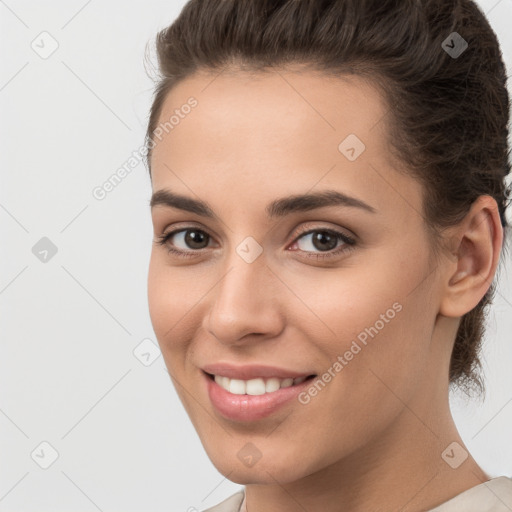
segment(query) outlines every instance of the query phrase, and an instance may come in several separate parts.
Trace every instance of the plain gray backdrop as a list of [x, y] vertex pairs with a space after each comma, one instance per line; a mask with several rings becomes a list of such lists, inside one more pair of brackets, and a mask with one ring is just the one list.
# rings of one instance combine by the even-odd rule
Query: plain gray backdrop
[[[0, 381], [0, 511], [173, 511], [201, 510], [220, 501], [242, 487], [225, 479], [211, 464], [175, 392], [158, 351], [148, 312], [146, 280], [152, 237], [148, 200], [152, 190], [144, 164], [133, 165], [130, 173], [101, 200], [92, 193], [122, 167], [142, 145], [153, 85], [144, 68], [145, 45], [177, 16], [185, 2], [181, 0], [150, 0], [128, 3], [115, 0], [30, 1], [0, 0], [1, 67], [0, 72], [0, 226], [2, 231], [0, 289], [1, 326]], [[512, 343], [512, 309], [511, 268], [507, 261], [491, 315], [484, 348], [487, 397], [483, 403], [451, 395], [455, 420], [470, 451], [488, 474], [512, 476]], [[512, 68], [512, 0], [483, 0], [479, 2], [500, 39], [509, 74]]]

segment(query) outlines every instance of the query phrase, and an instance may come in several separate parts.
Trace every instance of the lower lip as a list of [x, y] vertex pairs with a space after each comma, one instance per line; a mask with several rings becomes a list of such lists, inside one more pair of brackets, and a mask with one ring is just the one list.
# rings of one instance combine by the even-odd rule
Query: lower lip
[[279, 389], [279, 390], [261, 395], [240, 395], [231, 393], [227, 391], [219, 385], [212, 379], [206, 373], [202, 372], [205, 380], [209, 397], [212, 403], [219, 413], [227, 419], [239, 421], [255, 421], [269, 416], [295, 398], [304, 388], [308, 387], [313, 379], [309, 378], [299, 384]]

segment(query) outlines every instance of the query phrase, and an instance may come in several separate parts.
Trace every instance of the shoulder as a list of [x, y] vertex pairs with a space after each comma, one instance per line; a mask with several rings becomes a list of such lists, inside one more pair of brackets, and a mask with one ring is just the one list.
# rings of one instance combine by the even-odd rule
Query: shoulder
[[466, 512], [510, 512], [512, 509], [512, 478], [504, 476], [500, 476], [478, 485], [465, 491], [446, 502], [428, 512], [456, 512], [463, 510]]
[[244, 496], [244, 491], [243, 489], [232, 495], [220, 503], [214, 506], [201, 512], [239, 512]]

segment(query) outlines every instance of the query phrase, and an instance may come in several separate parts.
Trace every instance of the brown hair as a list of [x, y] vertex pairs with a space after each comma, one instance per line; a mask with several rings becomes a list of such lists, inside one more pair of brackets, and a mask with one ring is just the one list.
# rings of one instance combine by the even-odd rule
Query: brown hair
[[[391, 152], [408, 172], [424, 184], [424, 215], [427, 226], [437, 235], [444, 229], [461, 221], [474, 201], [481, 195], [488, 195], [496, 199], [503, 227], [508, 228], [505, 213], [508, 204], [505, 177], [510, 171], [508, 142], [509, 100], [506, 71], [497, 38], [480, 8], [471, 0], [292, 0], [189, 0], [174, 23], [157, 34], [156, 45], [160, 75], [151, 109], [146, 138], [148, 151], [146, 163], [150, 173], [151, 150], [155, 143], [153, 137], [166, 96], [173, 86], [196, 71], [218, 72], [228, 68], [260, 72], [289, 64], [303, 64], [327, 74], [356, 74], [378, 84], [390, 107], [388, 125]], [[476, 307], [461, 318], [450, 362], [449, 380], [467, 393], [475, 387], [484, 392], [479, 355], [484, 331], [485, 309], [491, 302], [495, 289], [494, 282]], [[450, 49], [464, 49], [464, 40], [468, 46], [460, 55], [450, 53]]]

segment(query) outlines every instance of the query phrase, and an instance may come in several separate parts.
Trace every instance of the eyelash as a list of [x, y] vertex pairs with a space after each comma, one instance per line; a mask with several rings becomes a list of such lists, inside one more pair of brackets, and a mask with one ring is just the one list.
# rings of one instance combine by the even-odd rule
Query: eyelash
[[[338, 241], [342, 240], [345, 244], [336, 249], [333, 249], [329, 252], [312, 254], [307, 251], [301, 251], [306, 253], [306, 258], [312, 258], [318, 260], [325, 260], [339, 255], [344, 252], [349, 252], [353, 250], [356, 243], [355, 239], [337, 230], [320, 228], [310, 229], [305, 228], [305, 232], [300, 232], [295, 238], [292, 244], [293, 245], [302, 237], [312, 233], [322, 232], [327, 233], [336, 237]], [[162, 246], [166, 246], [169, 254], [172, 254], [180, 258], [188, 258], [196, 256], [203, 249], [196, 250], [192, 249], [188, 251], [179, 250], [172, 247], [166, 242], [174, 235], [186, 231], [195, 231], [203, 233], [209, 236], [208, 233], [201, 229], [189, 226], [158, 236], [156, 243]]]

